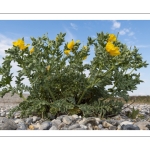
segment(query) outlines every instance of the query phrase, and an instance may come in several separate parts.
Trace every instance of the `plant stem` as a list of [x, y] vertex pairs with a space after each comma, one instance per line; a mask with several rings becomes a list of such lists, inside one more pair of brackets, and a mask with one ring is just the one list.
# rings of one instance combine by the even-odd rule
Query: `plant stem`
[[[80, 104], [82, 100], [83, 97], [88, 89], [98, 82], [100, 80], [96, 80], [98, 81], [95, 81], [84, 90], [78, 102], [76, 103], [79, 104]], [[104, 76], [108, 74], [110, 71], [114, 69], [114, 65], [111, 69], [106, 72], [105, 72]]]
[[56, 100], [51, 90], [50, 89], [49, 87], [48, 89], [53, 100], [56, 101]]

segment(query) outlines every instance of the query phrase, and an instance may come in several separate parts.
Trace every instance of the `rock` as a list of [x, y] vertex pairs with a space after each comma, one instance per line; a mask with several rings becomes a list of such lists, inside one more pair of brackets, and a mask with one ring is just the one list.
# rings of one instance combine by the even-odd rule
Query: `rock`
[[99, 118], [95, 118], [97, 126], [99, 123], [100, 125], [101, 119]]
[[57, 127], [58, 129], [58, 127], [61, 123], [61, 120], [55, 119], [51, 121], [52, 125], [53, 126]]
[[134, 122], [126, 121], [122, 121], [124, 122], [120, 123], [121, 127], [123, 125], [130, 125], [128, 124], [132, 125], [133, 123]]
[[139, 127], [141, 131], [142, 130], [148, 130], [148, 128], [146, 126], [150, 124], [150, 122], [144, 121], [146, 122], [138, 122], [133, 125], [135, 125]]
[[89, 128], [86, 126], [81, 124], [80, 127], [83, 129], [87, 130]]
[[116, 115], [118, 116], [112, 117], [112, 119], [117, 120], [121, 120], [122, 119], [120, 115]]
[[50, 121], [44, 121], [41, 125], [39, 129], [42, 130], [49, 130], [51, 128], [52, 124]]
[[67, 116], [66, 116], [62, 118], [62, 121], [66, 124], [68, 125], [71, 124], [72, 120]]
[[2, 112], [1, 112], [0, 116], [3, 117], [7, 116], [6, 115], [6, 112], [4, 111]]
[[62, 128], [66, 126], [66, 125], [63, 121], [62, 123], [58, 125], [58, 129], [60, 130]]
[[32, 122], [35, 123], [35, 122], [40, 120], [42, 118], [35, 116], [33, 116], [32, 119], [33, 119]]
[[124, 125], [124, 123], [121, 127], [121, 130], [140, 130], [140, 128], [138, 126], [130, 124]]
[[120, 123], [120, 121], [111, 119], [112, 120], [106, 121], [109, 123], [113, 125], [114, 126], [118, 126]]
[[117, 128], [117, 130], [121, 130], [121, 125], [118, 125]]
[[93, 130], [92, 124], [90, 123], [88, 123], [87, 126], [87, 130]]
[[17, 119], [13, 121], [17, 124], [24, 123], [24, 120], [22, 119]]
[[71, 116], [74, 118], [72, 119], [77, 119], [78, 117], [79, 116], [75, 114]]
[[35, 129], [33, 125], [29, 125], [29, 130], [34, 130]]
[[147, 124], [146, 126], [148, 129], [149, 131], [150, 129], [150, 124]]
[[108, 128], [113, 125], [107, 122], [105, 120], [102, 124], [104, 128]]
[[55, 126], [53, 126], [48, 130], [57, 130], [59, 129]]
[[21, 116], [21, 111], [16, 112], [14, 114], [14, 118], [17, 119], [15, 118], [20, 118]]
[[72, 129], [75, 130], [87, 130], [84, 128], [74, 128], [76, 129]]
[[33, 119], [32, 117], [26, 119], [26, 124], [30, 125], [32, 123]]
[[68, 130], [72, 130], [76, 128], [81, 127], [78, 123], [70, 126], [69, 126]]
[[24, 123], [20, 123], [16, 125], [18, 126], [17, 129], [18, 130], [27, 130], [27, 128], [25, 124]]
[[111, 126], [110, 125], [109, 130], [117, 130], [117, 127], [115, 126]]
[[35, 123], [37, 124], [32, 124], [32, 125], [34, 128], [34, 130], [39, 130], [40, 127], [40, 123]]
[[102, 124], [99, 124], [98, 126], [100, 130], [103, 128]]
[[99, 130], [101, 129], [97, 126], [93, 126], [93, 130]]
[[17, 129], [17, 125], [15, 123], [12, 119], [9, 119], [5, 117], [0, 117], [0, 130], [16, 130]]
[[82, 119], [84, 120], [79, 123], [85, 125], [89, 123], [93, 126], [94, 126], [98, 125], [96, 119], [94, 117], [90, 117], [88, 118]]

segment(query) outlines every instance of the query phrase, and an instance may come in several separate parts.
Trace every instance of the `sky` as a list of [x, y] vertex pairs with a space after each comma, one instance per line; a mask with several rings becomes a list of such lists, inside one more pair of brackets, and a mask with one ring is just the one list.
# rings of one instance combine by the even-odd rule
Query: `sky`
[[[65, 42], [68, 42], [73, 39], [75, 40], [80, 40], [81, 44], [82, 45], [86, 44], [88, 36], [95, 38], [97, 34], [101, 32], [108, 33], [117, 34], [119, 32], [118, 40], [130, 47], [136, 46], [139, 50], [139, 52], [143, 58], [143, 60], [150, 64], [150, 37], [149, 39], [150, 31], [150, 20], [0, 20], [0, 66], [3, 61], [2, 57], [5, 57], [5, 50], [12, 47], [12, 42], [20, 38], [24, 37], [26, 43], [31, 43], [30, 37], [36, 37], [34, 38], [40, 37], [47, 33], [50, 39], [55, 39], [56, 36], [61, 32], [66, 34], [65, 38]], [[150, 95], [150, 65], [148, 65], [147, 68], [138, 69], [136, 73], [140, 73], [141, 77], [139, 78], [144, 81], [137, 86], [137, 90], [133, 91], [134, 92], [129, 92], [129, 95]], [[13, 66], [12, 71], [15, 75], [18, 68], [16, 63], [12, 63]], [[92, 52], [85, 62], [89, 64], [94, 55]], [[29, 84], [28, 79], [24, 79], [24, 83]]]

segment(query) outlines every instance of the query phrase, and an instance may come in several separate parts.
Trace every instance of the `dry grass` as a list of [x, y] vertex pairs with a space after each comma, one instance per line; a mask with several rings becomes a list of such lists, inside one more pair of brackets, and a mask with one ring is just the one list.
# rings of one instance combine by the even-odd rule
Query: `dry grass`
[[[129, 101], [127, 103], [129, 104], [133, 102], [135, 103], [133, 104], [150, 104], [150, 95], [146, 95], [148, 96], [130, 96]], [[118, 98], [118, 100], [122, 100], [125, 104], [126, 103], [122, 98]]]

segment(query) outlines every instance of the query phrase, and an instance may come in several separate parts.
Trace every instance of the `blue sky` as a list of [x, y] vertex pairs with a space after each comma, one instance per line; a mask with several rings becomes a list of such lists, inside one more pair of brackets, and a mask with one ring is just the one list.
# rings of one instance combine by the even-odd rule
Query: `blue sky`
[[[40, 21], [32, 20], [17, 20], [19, 21], [13, 20], [12, 21], [6, 20], [0, 20], [0, 64], [2, 63], [2, 59], [5, 55], [4, 50], [8, 49], [8, 48], [12, 47], [12, 42], [20, 38], [24, 37], [26, 43], [30, 43], [30, 37], [38, 37], [43, 35], [44, 34], [48, 33], [50, 39], [55, 39], [56, 35], [61, 32], [66, 33], [66, 37], [65, 38], [66, 42], [70, 41], [72, 39], [76, 40], [80, 40], [81, 44], [85, 44], [87, 42], [87, 38], [88, 36], [92, 37], [96, 37], [96, 34], [102, 31], [105, 33], [111, 33], [116, 34], [119, 32], [118, 40], [125, 44], [129, 46], [135, 46], [139, 49], [139, 53], [142, 54], [143, 60], [146, 60], [150, 65], [150, 37], [149, 39], [150, 31], [149, 29], [150, 25], [150, 21], [148, 20], [92, 20], [56, 20], [38, 20]], [[141, 78], [144, 82], [137, 86], [137, 90], [133, 91], [133, 93], [128, 93], [131, 95], [150, 95], [150, 66], [147, 67], [136, 71], [141, 74]], [[13, 68], [12, 72], [15, 72], [17, 70], [17, 66], [14, 62], [13, 64], [12, 62]], [[87, 58], [86, 63], [90, 63], [90, 60], [92, 60], [93, 53], [91, 53], [91, 57]]]

